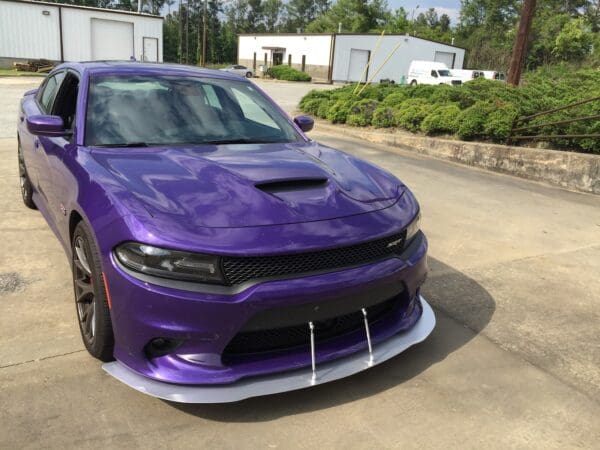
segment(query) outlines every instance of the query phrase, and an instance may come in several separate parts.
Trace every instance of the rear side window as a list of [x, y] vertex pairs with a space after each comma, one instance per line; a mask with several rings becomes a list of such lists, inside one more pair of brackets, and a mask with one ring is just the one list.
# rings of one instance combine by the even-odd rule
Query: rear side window
[[39, 95], [38, 100], [44, 112], [48, 113], [51, 109], [59, 88], [65, 76], [65, 72], [63, 71], [48, 78], [42, 90]]

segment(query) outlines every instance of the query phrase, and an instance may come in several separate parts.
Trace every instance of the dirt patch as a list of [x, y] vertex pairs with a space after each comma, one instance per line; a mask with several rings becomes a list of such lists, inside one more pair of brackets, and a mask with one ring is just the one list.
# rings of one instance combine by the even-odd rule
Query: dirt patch
[[0, 295], [6, 294], [20, 290], [25, 287], [28, 283], [18, 273], [14, 272], [10, 272], [8, 273], [0, 273]]

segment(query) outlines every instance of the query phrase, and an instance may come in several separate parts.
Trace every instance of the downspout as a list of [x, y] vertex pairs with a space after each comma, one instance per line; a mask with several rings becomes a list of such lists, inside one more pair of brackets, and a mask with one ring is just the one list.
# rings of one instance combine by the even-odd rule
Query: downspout
[[63, 38], [62, 17], [62, 7], [58, 5], [58, 11], [59, 31], [60, 51], [60, 63], [64, 62], [64, 57]]

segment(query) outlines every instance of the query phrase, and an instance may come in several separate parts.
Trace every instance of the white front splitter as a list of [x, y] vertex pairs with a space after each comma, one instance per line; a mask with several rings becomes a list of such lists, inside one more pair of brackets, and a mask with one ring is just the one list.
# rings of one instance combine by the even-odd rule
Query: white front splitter
[[223, 403], [234, 402], [253, 397], [273, 394], [306, 388], [340, 379], [368, 369], [397, 355], [413, 345], [422, 342], [432, 331], [436, 324], [434, 312], [424, 298], [420, 297], [423, 310], [421, 318], [409, 331], [396, 335], [373, 347], [373, 360], [370, 364], [368, 351], [362, 352], [317, 366], [317, 378], [313, 380], [311, 368], [258, 377], [244, 379], [232, 384], [222, 385], [184, 385], [161, 382], [143, 376], [133, 371], [117, 361], [103, 364], [103, 369], [111, 375], [127, 385], [143, 393], [169, 401], [185, 403]]

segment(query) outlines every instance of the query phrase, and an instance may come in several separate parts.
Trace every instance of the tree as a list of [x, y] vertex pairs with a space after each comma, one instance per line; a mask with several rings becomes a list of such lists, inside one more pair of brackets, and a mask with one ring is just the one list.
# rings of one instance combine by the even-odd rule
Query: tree
[[289, 0], [285, 8], [287, 19], [285, 27], [287, 31], [294, 32], [298, 29], [304, 30], [307, 26], [307, 25], [327, 12], [330, 6], [330, 0]]
[[578, 61], [584, 58], [590, 51], [593, 40], [593, 36], [583, 18], [572, 19], [566, 23], [560, 33], [556, 36], [554, 48], [552, 50], [552, 54], [562, 61]]
[[338, 0], [328, 11], [309, 24], [306, 30], [310, 32], [337, 32], [340, 23], [343, 31], [348, 32], [363, 32], [376, 31], [383, 28], [386, 23], [391, 17], [391, 13], [388, 8], [385, 0]]
[[446, 14], [442, 14], [439, 19], [439, 23], [440, 29], [444, 34], [450, 30], [450, 26], [451, 22], [450, 17]]

